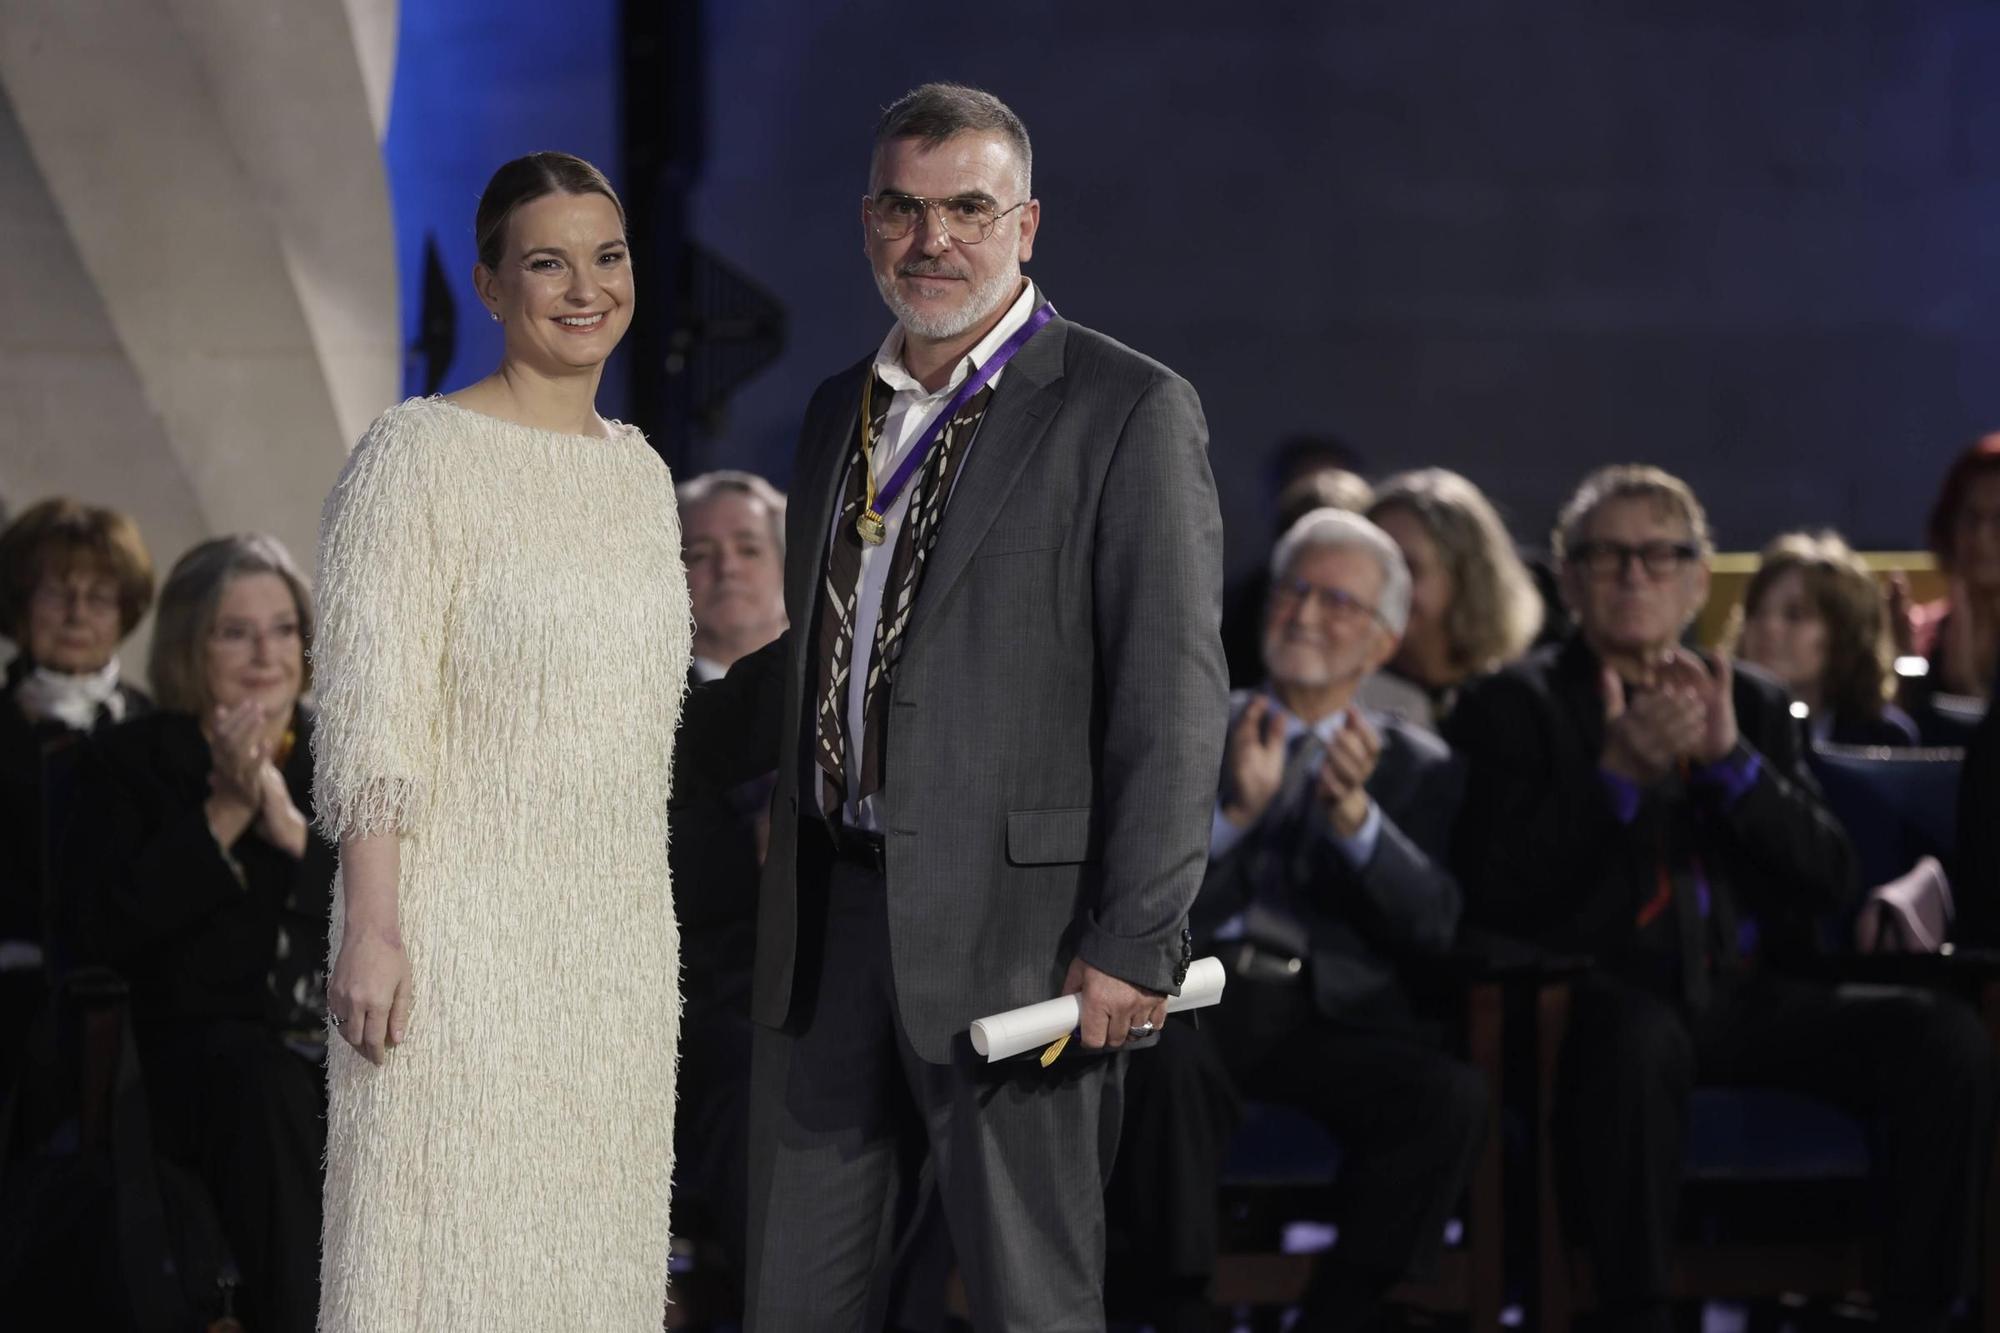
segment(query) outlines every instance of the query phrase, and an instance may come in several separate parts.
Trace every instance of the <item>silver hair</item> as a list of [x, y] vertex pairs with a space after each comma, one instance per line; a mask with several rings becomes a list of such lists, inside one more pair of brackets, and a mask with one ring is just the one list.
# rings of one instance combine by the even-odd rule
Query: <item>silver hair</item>
[[1390, 632], [1400, 637], [1407, 625], [1411, 595], [1411, 575], [1400, 549], [1386, 532], [1364, 517], [1341, 509], [1323, 508], [1308, 512], [1290, 527], [1278, 541], [1271, 556], [1270, 573], [1274, 583], [1286, 577], [1299, 554], [1306, 549], [1361, 550], [1374, 558], [1383, 575], [1376, 613]]
[[743, 494], [764, 505], [770, 525], [772, 539], [781, 562], [785, 552], [786, 495], [762, 477], [745, 471], [724, 469], [702, 474], [678, 485], [676, 489], [677, 505], [683, 514], [727, 493]]
[[196, 545], [180, 557], [161, 586], [149, 654], [148, 677], [158, 703], [167, 710], [202, 715], [214, 704], [207, 686], [206, 645], [226, 588], [238, 576], [274, 574], [288, 586], [298, 616], [302, 657], [301, 695], [310, 695], [317, 616], [310, 585], [285, 546], [273, 535], [246, 533], [213, 538]]

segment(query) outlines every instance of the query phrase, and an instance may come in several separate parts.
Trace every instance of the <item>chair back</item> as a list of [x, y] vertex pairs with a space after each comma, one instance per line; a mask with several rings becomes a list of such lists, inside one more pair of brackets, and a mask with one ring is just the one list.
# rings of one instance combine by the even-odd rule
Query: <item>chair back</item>
[[1964, 751], [1958, 747], [1890, 748], [1826, 745], [1812, 748], [1807, 760], [1821, 786], [1828, 807], [1847, 832], [1857, 854], [1863, 885], [1871, 888], [1903, 876], [1923, 855], [1949, 862], [1956, 846], [1957, 794]]

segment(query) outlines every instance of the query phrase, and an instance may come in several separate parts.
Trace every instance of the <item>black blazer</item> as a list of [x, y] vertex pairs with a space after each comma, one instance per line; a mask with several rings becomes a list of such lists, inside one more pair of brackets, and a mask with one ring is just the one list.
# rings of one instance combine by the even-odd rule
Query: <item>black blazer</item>
[[[160, 713], [112, 728], [91, 743], [78, 776], [73, 817], [64, 844], [60, 879], [79, 913], [82, 954], [124, 972], [133, 987], [133, 1013], [141, 1023], [211, 1018], [264, 1020], [283, 1027], [293, 1006], [269, 987], [281, 925], [301, 968], [324, 975], [331, 885], [338, 855], [313, 825], [304, 857], [296, 860], [249, 829], [230, 849], [243, 878], [239, 879], [207, 825], [204, 810], [211, 764], [207, 742], [190, 714]], [[310, 823], [316, 815], [311, 800], [311, 716], [302, 710], [295, 720], [296, 742], [283, 771], [293, 801]]]
[[[1383, 816], [1378, 840], [1369, 863], [1356, 868], [1333, 841], [1321, 807], [1309, 784], [1294, 811], [1272, 810], [1208, 868], [1195, 916], [1206, 934], [1247, 905], [1254, 887], [1253, 874], [1274, 838], [1290, 847], [1303, 834], [1304, 851], [1282, 863], [1305, 869], [1305, 882], [1294, 886], [1310, 942], [1310, 969], [1316, 1007], [1327, 1017], [1360, 1026], [1403, 1027], [1415, 1021], [1399, 967], [1413, 958], [1441, 953], [1453, 942], [1462, 905], [1459, 887], [1447, 864], [1450, 836], [1463, 792], [1463, 771], [1446, 746], [1433, 735], [1385, 714], [1365, 713], [1384, 745], [1366, 789]], [[1232, 702], [1232, 721], [1251, 696], [1240, 693]]]
[[1623, 971], [1636, 961], [1639, 909], [1656, 891], [1662, 850], [1678, 865], [1697, 856], [1711, 888], [1709, 926], [1719, 959], [1732, 960], [1738, 924], [1747, 912], [1757, 918], [1760, 954], [1776, 957], [1812, 948], [1816, 917], [1848, 906], [1857, 891], [1856, 859], [1844, 833], [1819, 799], [1785, 690], [1753, 667], [1736, 664], [1733, 695], [1742, 742], [1762, 759], [1755, 785], [1729, 809], [1673, 781], [1646, 793], [1631, 826], [1618, 822], [1598, 773], [1605, 732], [1597, 658], [1573, 635], [1470, 685], [1446, 724], [1445, 735], [1469, 766], [1466, 799], [1454, 841], [1454, 863], [1467, 893], [1467, 920], [1559, 950], [1592, 954], [1608, 971]]
[[[8, 668], [6, 686], [0, 690], [0, 940], [42, 941], [45, 933], [44, 906], [51, 884], [44, 876], [44, 855], [50, 833], [44, 806], [44, 783], [49, 756], [84, 740], [87, 736], [56, 722], [31, 723], [18, 704], [18, 687], [28, 668], [23, 658]], [[127, 721], [151, 712], [151, 699], [139, 690], [123, 685], [118, 687]], [[111, 725], [106, 714], [99, 731]]]
[[681, 937], [682, 991], [686, 1021], [693, 1022], [719, 1006], [747, 1017], [755, 949], [760, 867], [757, 854], [756, 815], [769, 806], [769, 778], [752, 780], [733, 788], [694, 792], [670, 808], [670, 858], [673, 898]]

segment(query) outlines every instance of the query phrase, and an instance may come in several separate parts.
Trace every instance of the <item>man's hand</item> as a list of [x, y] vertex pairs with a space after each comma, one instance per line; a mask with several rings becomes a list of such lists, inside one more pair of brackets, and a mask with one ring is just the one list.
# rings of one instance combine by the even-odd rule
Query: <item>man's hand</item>
[[1701, 711], [1701, 727], [1690, 757], [1698, 764], [1719, 763], [1733, 751], [1738, 741], [1739, 731], [1733, 700], [1733, 667], [1727, 655], [1719, 654], [1706, 658], [1682, 648], [1661, 669], [1663, 687], [1681, 692], [1696, 703]]
[[1600, 767], [1643, 788], [1662, 780], [1682, 758], [1695, 754], [1707, 723], [1706, 706], [1682, 683], [1670, 683], [1663, 677], [1658, 686], [1628, 704], [1623, 681], [1612, 668], [1606, 666], [1600, 681], [1605, 707], [1605, 739]]
[[1278, 793], [1283, 781], [1286, 748], [1280, 720], [1271, 713], [1269, 697], [1261, 693], [1253, 696], [1229, 731], [1224, 764], [1227, 791], [1221, 813], [1235, 827], [1245, 830], [1260, 820]]
[[[1131, 984], [1097, 969], [1079, 957], [1071, 962], [1061, 994], [1078, 996], [1080, 1009], [1079, 1034], [1084, 1046], [1093, 1050], [1122, 1047], [1128, 1039], [1136, 1040], [1157, 1032], [1166, 1020], [1166, 996]], [[1147, 1024], [1145, 1031], [1131, 1031]]]
[[1329, 748], [1319, 770], [1317, 792], [1335, 833], [1342, 838], [1353, 838], [1365, 823], [1370, 805], [1366, 784], [1377, 766], [1382, 746], [1381, 737], [1357, 709], [1350, 709], [1345, 723]]

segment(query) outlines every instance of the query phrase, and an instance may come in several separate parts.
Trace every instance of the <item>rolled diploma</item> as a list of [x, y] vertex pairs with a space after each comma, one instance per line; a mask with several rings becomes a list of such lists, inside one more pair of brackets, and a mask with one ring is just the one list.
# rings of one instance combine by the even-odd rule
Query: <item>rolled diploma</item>
[[[1072, 994], [982, 1018], [971, 1023], [970, 1036], [975, 1052], [991, 1061], [1003, 1060], [1045, 1046], [1076, 1030], [1080, 1017], [1079, 1000]], [[1168, 996], [1166, 1009], [1171, 1013], [1218, 1004], [1227, 978], [1218, 958], [1207, 957], [1192, 961], [1178, 996]]]

